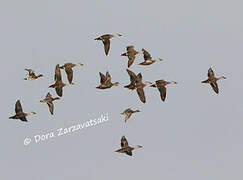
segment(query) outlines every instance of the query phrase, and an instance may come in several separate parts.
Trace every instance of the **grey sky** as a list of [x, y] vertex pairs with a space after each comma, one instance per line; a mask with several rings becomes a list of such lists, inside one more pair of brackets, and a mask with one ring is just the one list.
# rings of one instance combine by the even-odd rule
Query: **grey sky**
[[[224, 1], [214, 0], [194, 1], [190, 0], [182, 1], [137, 1], [65, 1], [61, 0], [43, 1], [13, 1], [1, 2], [0, 13], [1, 28], [0, 57], [2, 65], [0, 78], [2, 86], [1, 101], [2, 128], [0, 132], [1, 148], [1, 179], [8, 180], [18, 179], [33, 180], [84, 180], [131, 179], [201, 180], [230, 179], [239, 180], [243, 178], [242, 172], [243, 130], [242, 112], [243, 106], [241, 96], [243, 86], [241, 82], [243, 62], [242, 45], [243, 40], [242, 1]], [[120, 56], [131, 43], [137, 49], [146, 48], [154, 58], [160, 57], [165, 60], [144, 68], [136, 65], [144, 59], [139, 55], [130, 69], [136, 73], [141, 72], [145, 81], [154, 81], [160, 79], [178, 81], [177, 85], [168, 86], [167, 98], [164, 104], [160, 99], [157, 89], [145, 87], [147, 101], [146, 105], [140, 102], [136, 93], [122, 87], [130, 82], [126, 70], [128, 58]], [[49, 92], [56, 97], [55, 91], [47, 87], [52, 84], [55, 66], [66, 62], [83, 63], [84, 67], [74, 67], [74, 87], [65, 87], [62, 99], [55, 102], [54, 117], [50, 115], [47, 105], [39, 102]], [[103, 113], [109, 113], [109, 121], [99, 125], [64, 136], [48, 140], [38, 144], [33, 143], [28, 146], [23, 145], [24, 138], [48, 132], [99, 117]], [[34, 111], [38, 113], [28, 118], [28, 123], [7, 119], [13, 114], [16, 99], [20, 99], [25, 112]], [[105, 73], [108, 69], [114, 81], [118, 81], [123, 85], [103, 91], [95, 88], [99, 83], [99, 71]], [[207, 78], [207, 71], [210, 66], [218, 76], [225, 75], [227, 79], [218, 82], [220, 91], [217, 96], [209, 85], [199, 83]], [[135, 151], [132, 157], [113, 152], [120, 147], [120, 137], [125, 134], [131, 145], [142, 145], [144, 148]], [[105, 33], [121, 33], [122, 37], [112, 39], [109, 55], [105, 57], [102, 43], [93, 39]], [[45, 76], [35, 81], [24, 81], [25, 68], [33, 68], [37, 74], [41, 73]], [[136, 114], [125, 124], [121, 112], [129, 107], [143, 111]], [[67, 82], [66, 75], [62, 70], [63, 81]]]

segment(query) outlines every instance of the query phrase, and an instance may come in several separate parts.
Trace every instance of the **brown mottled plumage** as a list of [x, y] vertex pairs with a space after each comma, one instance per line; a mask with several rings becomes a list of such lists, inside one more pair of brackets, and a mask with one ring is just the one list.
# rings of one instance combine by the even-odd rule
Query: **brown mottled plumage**
[[17, 100], [16, 104], [15, 105], [15, 111], [16, 115], [9, 117], [9, 119], [20, 119], [22, 121], [27, 122], [26, 116], [32, 115], [37, 113], [34, 112], [24, 113], [22, 109], [22, 107], [20, 101], [21, 100]]
[[70, 83], [63, 83], [62, 80], [61, 73], [60, 69], [59, 64], [57, 64], [55, 70], [55, 74], [54, 78], [55, 82], [54, 84], [49, 86], [49, 88], [55, 88], [56, 92], [58, 96], [62, 97], [63, 92], [62, 88], [66, 86], [66, 85], [70, 85]]
[[100, 79], [100, 85], [97, 87], [95, 88], [101, 89], [105, 89], [110, 88], [114, 86], [118, 86], [119, 82], [112, 83], [111, 81], [111, 77], [108, 71], [106, 72], [106, 76], [100, 72], [99, 71]]
[[60, 66], [60, 69], [65, 69], [65, 71], [67, 75], [69, 83], [72, 84], [73, 76], [73, 72], [72, 68], [76, 66], [83, 66], [83, 64], [79, 63], [75, 64], [71, 63], [66, 63], [62, 66]]
[[177, 82], [173, 81], [158, 80], [154, 83], [156, 84], [152, 84], [151, 87], [157, 87], [160, 93], [161, 100], [164, 101], [165, 101], [166, 95], [166, 88], [165, 86], [169, 84], [177, 84]]
[[116, 150], [115, 152], [122, 153], [126, 153], [127, 155], [132, 156], [132, 151], [139, 148], [143, 148], [141, 147], [143, 146], [137, 145], [133, 147], [129, 146], [128, 142], [125, 137], [126, 136], [122, 136], [121, 141], [121, 149]]
[[135, 84], [136, 90], [137, 88], [137, 93], [141, 101], [144, 103], [146, 102], [146, 100], [143, 88], [147, 85], [152, 84], [152, 83], [147, 81], [143, 82], [142, 81], [142, 75], [143, 74], [139, 73], [136, 78]]
[[53, 98], [51, 94], [48, 92], [45, 99], [41, 100], [39, 101], [43, 103], [47, 103], [47, 104], [49, 108], [50, 113], [53, 115], [54, 108], [53, 101], [60, 99], [61, 98], [57, 97]]
[[154, 60], [152, 60], [152, 58], [149, 52], [144, 49], [142, 49], [144, 60], [144, 62], [138, 64], [141, 65], [150, 65], [157, 61], [162, 61], [162, 59], [158, 58]]
[[117, 33], [118, 34], [106, 34], [101, 36], [97, 38], [94, 39], [97, 40], [101, 40], [103, 42], [104, 46], [105, 54], [108, 55], [110, 47], [110, 39], [113, 37], [119, 37], [123, 35], [121, 35]]
[[226, 79], [226, 77], [222, 76], [218, 78], [216, 77], [215, 76], [213, 71], [212, 68], [209, 68], [208, 73], [208, 79], [204, 81], [200, 82], [203, 83], [209, 83], [215, 92], [216, 93], [218, 94], [219, 93], [219, 89], [218, 86], [217, 81], [221, 79]]
[[28, 77], [24, 78], [24, 80], [34, 80], [40, 78], [38, 77], [43, 77], [43, 75], [41, 74], [36, 76], [35, 73], [35, 71], [31, 69], [26, 69], [24, 70], [28, 71], [29, 74]]
[[133, 45], [129, 45], [131, 46], [127, 46], [127, 52], [126, 52], [120, 55], [123, 56], [127, 56], [128, 58], [128, 68], [132, 65], [135, 59], [135, 56], [140, 53], [143, 53], [143, 51], [137, 51], [135, 50]]
[[127, 109], [123, 112], [120, 114], [125, 115], [125, 122], [127, 122], [129, 118], [130, 118], [133, 113], [140, 112], [140, 110], [134, 110], [134, 111], [130, 108]]

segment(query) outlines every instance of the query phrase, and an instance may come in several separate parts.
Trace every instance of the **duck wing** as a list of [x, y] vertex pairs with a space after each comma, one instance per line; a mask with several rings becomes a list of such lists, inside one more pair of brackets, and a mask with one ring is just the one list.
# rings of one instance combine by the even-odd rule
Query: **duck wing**
[[135, 54], [133, 53], [128, 53], [128, 69], [134, 62], [135, 58]]
[[29, 76], [35, 76], [35, 74], [34, 70], [30, 69], [25, 69], [27, 72], [28, 70]]
[[60, 68], [59, 65], [60, 64], [57, 64], [55, 70], [54, 80], [57, 81], [62, 81]]
[[121, 141], [121, 147], [123, 148], [124, 147], [128, 147], [128, 142], [125, 137], [126, 136], [122, 136]]
[[151, 60], [152, 58], [149, 52], [144, 49], [142, 49], [143, 53], [144, 60], [146, 61], [147, 60]]
[[137, 93], [141, 101], [144, 103], [146, 102], [145, 96], [143, 88], [137, 88]]
[[17, 100], [16, 104], [15, 105], [15, 110], [16, 114], [21, 113], [23, 113], [22, 107], [20, 101], [21, 100]]
[[219, 89], [217, 83], [218, 82], [211, 82], [210, 84], [214, 91], [218, 94], [219, 93]]
[[127, 72], [130, 77], [130, 81], [135, 81], [136, 77], [136, 74], [128, 69], [127, 68]]
[[105, 83], [107, 84], [111, 83], [111, 77], [108, 71], [107, 70], [106, 74], [105, 78], [106, 77]]
[[214, 77], [214, 72], [211, 67], [210, 69], [209, 67], [208, 73], [208, 77]]
[[100, 83], [103, 84], [105, 83], [106, 79], [105, 75], [103, 73], [99, 72], [100, 78]]
[[164, 86], [159, 86], [157, 87], [160, 93], [161, 99], [163, 101], [165, 101], [166, 95], [166, 87]]
[[110, 40], [109, 39], [106, 39], [102, 40], [102, 41], [104, 45], [105, 54], [108, 55], [110, 47]]
[[66, 68], [65, 67], [65, 72], [66, 72], [69, 83], [71, 84], [73, 79], [73, 71], [71, 67], [70, 66]]
[[49, 108], [50, 113], [53, 115], [54, 107], [53, 103], [50, 101], [48, 102], [47, 103], [47, 104]]
[[61, 97], [62, 97], [63, 92], [62, 87], [58, 88], [60, 87], [56, 87], [55, 89], [58, 96]]

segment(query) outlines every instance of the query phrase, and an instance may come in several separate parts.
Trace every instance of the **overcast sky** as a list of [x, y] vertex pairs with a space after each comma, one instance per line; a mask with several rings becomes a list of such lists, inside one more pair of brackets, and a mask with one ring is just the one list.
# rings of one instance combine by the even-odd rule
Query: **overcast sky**
[[[62, 0], [42, 1], [13, 0], [1, 3], [0, 12], [1, 29], [0, 27], [1, 91], [1, 126], [0, 137], [1, 143], [1, 179], [8, 180], [18, 179], [23, 180], [108, 180], [140, 179], [193, 180], [216, 180], [242, 179], [243, 144], [242, 93], [243, 62], [242, 45], [243, 40], [242, 1], [227, 1], [211, 0], [197, 1], [193, 0], [147, 1], [132, 0], [114, 1], [66, 1]], [[157, 89], [146, 87], [145, 92], [147, 103], [143, 104], [139, 99], [135, 91], [130, 91], [122, 86], [129, 84], [129, 78], [126, 71], [128, 58], [120, 56], [126, 49], [126, 45], [134, 45], [137, 50], [144, 48], [151, 53], [153, 58], [161, 58], [165, 60], [149, 66], [144, 67], [136, 65], [144, 59], [139, 54], [130, 69], [136, 73], [142, 72], [144, 82], [162, 79], [179, 82], [177, 85], [168, 85], [166, 102], [162, 102]], [[55, 66], [66, 62], [83, 63], [84, 67], [74, 67], [73, 87], [64, 87], [62, 100], [55, 101], [54, 117], [50, 115], [47, 105], [39, 102], [49, 92], [56, 98], [56, 91], [47, 87], [53, 83]], [[38, 134], [44, 134], [100, 117], [107, 112], [109, 120], [98, 125], [38, 143], [34, 142], [33, 137]], [[106, 90], [95, 89], [99, 84], [99, 72], [105, 73], [108, 69], [114, 81], [118, 81], [122, 85]], [[35, 111], [36, 115], [27, 117], [28, 123], [7, 119], [14, 114], [15, 102], [20, 99], [24, 112]], [[209, 84], [201, 84], [201, 81], [207, 79], [207, 71], [211, 66], [218, 77], [224, 75], [227, 79], [218, 81], [219, 95], [215, 94]], [[130, 145], [143, 145], [142, 149], [135, 150], [132, 157], [114, 152], [120, 147], [120, 138], [125, 135]], [[112, 39], [109, 55], [105, 56], [102, 42], [94, 41], [96, 37], [108, 33], [121, 33], [122, 37]], [[45, 76], [34, 81], [23, 81], [26, 75], [25, 68], [32, 69]], [[124, 118], [120, 113], [129, 107], [142, 111], [132, 116], [125, 125]], [[32, 138], [32, 143], [25, 147], [23, 142], [26, 137]], [[67, 82], [66, 73], [62, 71], [63, 81]]]

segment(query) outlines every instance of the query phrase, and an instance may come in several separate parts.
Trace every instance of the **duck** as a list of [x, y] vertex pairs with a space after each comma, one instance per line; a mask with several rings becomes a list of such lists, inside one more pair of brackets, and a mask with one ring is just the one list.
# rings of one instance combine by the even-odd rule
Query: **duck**
[[83, 66], [83, 64], [79, 63], [74, 64], [72, 63], [66, 63], [62, 66], [60, 66], [60, 69], [64, 69], [67, 75], [68, 80], [70, 84], [72, 84], [73, 76], [73, 72], [72, 68], [76, 66]]
[[24, 70], [28, 71], [29, 75], [28, 73], [28, 77], [24, 78], [24, 80], [34, 80], [40, 78], [38, 77], [43, 77], [43, 74], [40, 74], [36, 76], [35, 73], [36, 72], [32, 69], [26, 69]]
[[95, 38], [95, 40], [99, 40], [103, 42], [104, 46], [105, 54], [107, 56], [109, 52], [110, 46], [110, 39], [114, 37], [118, 37], [123, 36], [121, 34], [117, 33], [115, 34], [106, 34], [99, 37]]
[[100, 79], [100, 85], [97, 87], [95, 88], [100, 89], [105, 89], [110, 88], [114, 86], [118, 86], [119, 84], [119, 82], [112, 83], [111, 81], [111, 77], [108, 71], [106, 72], [106, 76], [100, 72], [99, 71]]
[[127, 52], [126, 52], [120, 55], [123, 56], [127, 56], [128, 58], [128, 68], [134, 63], [135, 57], [137, 54], [142, 54], [143, 53], [142, 49], [141, 51], [137, 51], [134, 49], [134, 45], [129, 45], [131, 46], [127, 46]]
[[33, 112], [24, 113], [21, 105], [20, 100], [17, 100], [15, 106], [15, 113], [17, 113], [13, 116], [9, 117], [9, 119], [18, 119], [24, 122], [27, 122], [26, 116], [33, 115], [37, 113]]
[[129, 146], [128, 142], [125, 137], [126, 136], [122, 136], [121, 141], [121, 148], [115, 151], [116, 152], [120, 153], [124, 153], [130, 156], [132, 156], [132, 151], [136, 149], [142, 148], [144, 146], [138, 145], [137, 145], [133, 147]]
[[130, 84], [129, 84], [125, 86], [123, 87], [125, 88], [127, 88], [131, 90], [137, 89], [136, 88], [135, 84], [136, 78], [137, 77], [135, 73], [128, 69], [127, 68], [127, 72], [130, 78]]
[[161, 100], [164, 101], [165, 101], [166, 97], [166, 88], [165, 86], [169, 84], [177, 84], [177, 82], [173, 81], [158, 80], [154, 82], [156, 83], [154, 84], [153, 84], [149, 87], [157, 87], [158, 91], [159, 89]]
[[45, 99], [41, 100], [39, 101], [43, 103], [47, 103], [47, 104], [49, 108], [50, 113], [53, 115], [54, 109], [53, 101], [61, 99], [58, 97], [53, 98], [51, 94], [49, 93], [51, 92], [48, 92]]
[[149, 65], [150, 65], [158, 61], [162, 61], [162, 59], [161, 58], [157, 58], [154, 60], [152, 60], [152, 58], [149, 52], [147, 51], [143, 48], [142, 50], [143, 52], [144, 62], [137, 64], [140, 65], [146, 65], [144, 66]]
[[63, 93], [63, 89], [62, 88], [68, 85], [72, 85], [69, 83], [63, 83], [62, 80], [61, 73], [60, 69], [59, 64], [57, 64], [55, 69], [55, 73], [54, 77], [55, 83], [49, 86], [49, 88], [55, 88], [56, 92], [59, 97], [62, 97]]
[[222, 79], [226, 79], [226, 78], [225, 76], [221, 76], [217, 78], [217, 76], [216, 78], [214, 72], [211, 67], [208, 69], [208, 73], [207, 76], [208, 74], [208, 79], [201, 82], [202, 83], [209, 83], [213, 89], [216, 94], [220, 93], [219, 92], [219, 90], [218, 86], [217, 81]]
[[142, 82], [142, 75], [143, 74], [139, 73], [136, 78], [135, 83], [135, 87], [137, 91], [137, 93], [141, 101], [144, 103], [146, 102], [146, 100], [143, 88], [148, 85], [152, 84], [152, 83], [148, 81]]
[[139, 110], [133, 110], [130, 108], [127, 109], [123, 112], [120, 114], [125, 115], [125, 122], [127, 122], [129, 118], [130, 118], [133, 113], [136, 113], [141, 111]]

